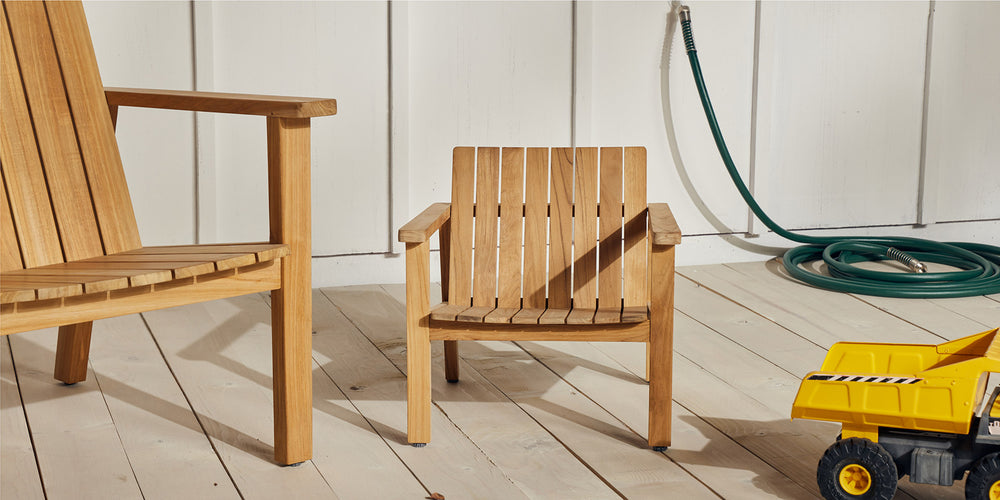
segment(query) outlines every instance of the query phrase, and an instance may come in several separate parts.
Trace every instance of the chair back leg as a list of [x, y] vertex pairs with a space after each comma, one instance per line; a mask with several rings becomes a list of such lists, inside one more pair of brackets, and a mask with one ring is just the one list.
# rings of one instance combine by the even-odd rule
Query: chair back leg
[[91, 335], [93, 322], [86, 322], [62, 326], [59, 328], [54, 373], [54, 377], [66, 384], [73, 384], [84, 381], [87, 375]]

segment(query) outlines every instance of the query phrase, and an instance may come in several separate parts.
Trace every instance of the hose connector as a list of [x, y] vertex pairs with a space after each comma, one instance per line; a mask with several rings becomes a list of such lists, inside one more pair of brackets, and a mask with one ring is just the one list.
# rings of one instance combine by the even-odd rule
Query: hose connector
[[691, 28], [691, 19], [689, 6], [680, 6], [679, 14], [680, 24], [681, 24], [683, 37], [685, 44], [686, 51], [690, 54], [696, 51]]
[[927, 268], [925, 264], [912, 256], [904, 252], [893, 247], [889, 247], [886, 253], [886, 257], [906, 265], [913, 273], [927, 273]]

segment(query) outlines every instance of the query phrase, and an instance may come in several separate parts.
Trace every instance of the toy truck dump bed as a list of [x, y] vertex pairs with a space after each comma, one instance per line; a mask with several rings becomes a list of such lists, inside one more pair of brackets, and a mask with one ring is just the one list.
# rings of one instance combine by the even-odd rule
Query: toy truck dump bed
[[844, 437], [866, 437], [877, 443], [879, 426], [959, 434], [968, 433], [973, 416], [983, 397], [989, 372], [1000, 372], [1000, 328], [989, 331], [937, 345], [876, 344], [872, 343], [837, 343], [829, 351], [820, 371], [809, 373], [803, 380], [793, 406], [792, 417], [839, 422], [843, 424]]

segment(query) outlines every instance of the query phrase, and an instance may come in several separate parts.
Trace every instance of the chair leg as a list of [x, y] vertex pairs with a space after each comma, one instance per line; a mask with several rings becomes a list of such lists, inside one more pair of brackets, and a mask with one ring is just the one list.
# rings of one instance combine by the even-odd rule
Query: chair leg
[[54, 377], [66, 384], [73, 384], [84, 381], [87, 374], [91, 335], [93, 322], [85, 322], [76, 324], [60, 326], [58, 333], [58, 339], [55, 362]]
[[445, 340], [444, 345], [445, 371], [445, 377], [448, 383], [457, 383], [459, 380], [458, 341], [450, 340]]
[[309, 120], [268, 117], [267, 124], [270, 229], [272, 242], [289, 244], [290, 254], [280, 260], [282, 288], [272, 291], [272, 352], [274, 401], [275, 459], [278, 463], [288, 465], [312, 459], [312, 421], [311, 250]]
[[407, 337], [407, 438], [409, 443], [419, 446], [430, 442], [431, 391], [431, 358], [428, 321], [429, 309], [429, 244], [424, 243], [407, 243], [406, 248], [406, 315]]
[[651, 308], [649, 355], [649, 445], [657, 450], [665, 450], [671, 443], [672, 395], [672, 367], [674, 276], [674, 247], [654, 246], [651, 262], [651, 271], [655, 277], [651, 291]]

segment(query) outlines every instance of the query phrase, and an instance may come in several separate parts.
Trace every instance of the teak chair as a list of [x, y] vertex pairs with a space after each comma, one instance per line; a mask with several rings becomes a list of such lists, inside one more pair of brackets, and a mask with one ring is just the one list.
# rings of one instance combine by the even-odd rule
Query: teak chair
[[[430, 340], [445, 340], [445, 375], [449, 382], [458, 382], [457, 340], [554, 340], [647, 342], [647, 378], [649, 382], [649, 445], [659, 450], [670, 446], [674, 249], [682, 236], [666, 203], [646, 204], [646, 150], [641, 147], [576, 148], [559, 148], [502, 148], [488, 147], [457, 147], [453, 153], [452, 202], [434, 204], [399, 230], [399, 240], [406, 243], [406, 304], [408, 384], [408, 442], [420, 446], [430, 441], [431, 382]], [[429, 237], [439, 230], [443, 303], [431, 309], [429, 303]]]
[[[335, 100], [186, 92], [103, 88], [84, 12], [81, 2], [3, 2], [0, 12], [2, 63], [2, 124], [0, 226], [2, 246], [0, 265], [0, 332], [4, 335], [59, 325], [54, 377], [70, 385], [86, 378], [92, 322], [98, 319], [263, 291], [272, 290], [273, 377], [276, 462], [289, 465], [312, 458], [310, 217], [309, 156], [310, 117], [336, 114]], [[118, 105], [266, 115], [271, 243], [142, 247], [114, 133]]]

